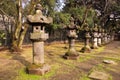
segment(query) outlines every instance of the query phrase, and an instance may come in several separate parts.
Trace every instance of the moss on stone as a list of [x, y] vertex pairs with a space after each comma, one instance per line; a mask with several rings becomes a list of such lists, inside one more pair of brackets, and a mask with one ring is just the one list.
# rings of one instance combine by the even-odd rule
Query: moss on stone
[[34, 69], [38, 68], [43, 67], [43, 64], [38, 64], [40, 65], [36, 64], [30, 64], [30, 65], [26, 67], [29, 69]]

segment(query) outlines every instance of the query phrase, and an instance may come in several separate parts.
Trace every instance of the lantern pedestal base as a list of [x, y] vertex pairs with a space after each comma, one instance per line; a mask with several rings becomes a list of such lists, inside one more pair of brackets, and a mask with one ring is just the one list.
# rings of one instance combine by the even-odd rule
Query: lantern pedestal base
[[91, 48], [88, 46], [84, 47], [79, 51], [85, 53], [90, 53], [91, 52]]
[[102, 45], [100, 44], [97, 45], [100, 47], [102, 47]]
[[33, 65], [29, 65], [27, 68], [27, 72], [30, 74], [41, 75], [43, 75], [47, 72], [49, 72], [51, 67], [48, 65], [47, 64], [39, 65], [31, 64]]
[[66, 55], [64, 55], [63, 58], [69, 60], [78, 60], [79, 59], [79, 55], [70, 56]]
[[98, 46], [92, 46], [91, 49], [98, 49]]

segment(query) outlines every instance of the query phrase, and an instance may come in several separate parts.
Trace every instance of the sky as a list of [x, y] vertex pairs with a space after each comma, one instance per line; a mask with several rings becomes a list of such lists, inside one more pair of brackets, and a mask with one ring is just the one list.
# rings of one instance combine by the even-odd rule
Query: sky
[[25, 4], [23, 1], [22, 4], [23, 9], [26, 5], [26, 3], [27, 5], [30, 0], [26, 0]]
[[[65, 5], [65, 3], [64, 5], [65, 0], [58, 0], [55, 7], [55, 10], [59, 12], [62, 10]], [[22, 4], [23, 9], [28, 2], [26, 3], [22, 3]], [[29, 1], [31, 0], [26, 0]]]
[[59, 12], [62, 10], [65, 5], [64, 2], [65, 4], [65, 0], [58, 0], [56, 4], [55, 10]]

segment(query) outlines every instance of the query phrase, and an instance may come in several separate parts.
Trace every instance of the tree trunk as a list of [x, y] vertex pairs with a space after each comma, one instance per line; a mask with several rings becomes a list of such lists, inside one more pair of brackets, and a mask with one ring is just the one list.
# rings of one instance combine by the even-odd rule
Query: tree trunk
[[83, 28], [83, 26], [87, 18], [87, 15], [89, 10], [86, 6], [85, 14], [84, 12], [82, 23], [81, 28]]
[[[18, 17], [16, 23], [17, 21], [16, 25], [16, 29], [13, 36], [12, 47], [13, 50], [17, 50], [15, 49], [20, 50], [22, 48], [22, 44], [24, 39], [24, 37], [27, 31], [28, 27], [28, 26], [25, 22], [25, 25], [23, 26], [25, 26], [23, 30], [22, 27], [22, 1], [20, 0], [18, 0], [17, 9], [18, 7], [17, 11], [18, 9]], [[34, 6], [38, 3], [37, 2], [41, 1], [39, 0], [35, 2], [34, 0], [31, 0], [31, 4], [30, 2], [31, 6], [29, 11], [30, 15], [33, 11], [34, 10]]]
[[16, 27], [13, 38], [12, 47], [13, 49], [16, 48], [14, 49], [18, 48], [19, 49], [18, 45], [20, 33], [22, 26], [22, 4], [21, 0], [18, 0], [17, 2], [17, 6], [18, 10], [17, 8], [18, 12], [18, 17], [17, 18]]
[[20, 37], [18, 43], [18, 47], [21, 48], [23, 47], [21, 46], [23, 42], [24, 38], [28, 28], [28, 24], [25, 23], [23, 26], [22, 31], [20, 35]]

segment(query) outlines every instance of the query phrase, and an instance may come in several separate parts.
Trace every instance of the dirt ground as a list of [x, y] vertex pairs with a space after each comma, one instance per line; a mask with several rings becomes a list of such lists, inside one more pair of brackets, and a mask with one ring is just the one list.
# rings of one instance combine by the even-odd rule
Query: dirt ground
[[[94, 50], [93, 49], [91, 53], [80, 53], [80, 58], [77, 60], [66, 60], [61, 57], [65, 54], [65, 52], [68, 50], [64, 47], [69, 46], [64, 44], [58, 43], [46, 44], [45, 49], [45, 62], [49, 64], [49, 66], [50, 64], [52, 69], [50, 73], [44, 75], [49, 75], [48, 77], [44, 76], [39, 78], [39, 76], [37, 79], [33, 77], [29, 78], [31, 77], [28, 75], [26, 75], [29, 77], [25, 78], [26, 76], [20, 75], [23, 73], [19, 73], [20, 70], [24, 68], [28, 65], [31, 64], [32, 60], [32, 51], [31, 47], [25, 47], [22, 53], [20, 54], [8, 52], [10, 51], [2, 48], [0, 48], [0, 80], [94, 80], [87, 77], [92, 71], [96, 70], [103, 71], [108, 74], [110, 75], [110, 80], [120, 80], [120, 41], [115, 41], [103, 46], [105, 47], [101, 47], [98, 49]], [[76, 46], [75, 45], [77, 52], [78, 50], [79, 52], [83, 45], [83, 43], [77, 43]], [[103, 60], [111, 60], [115, 62], [117, 64], [107, 64], [103, 63]]]

